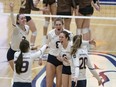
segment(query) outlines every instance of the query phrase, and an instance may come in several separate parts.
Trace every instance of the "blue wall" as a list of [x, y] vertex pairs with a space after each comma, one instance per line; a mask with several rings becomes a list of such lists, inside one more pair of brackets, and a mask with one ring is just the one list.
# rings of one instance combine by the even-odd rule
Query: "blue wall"
[[[103, 5], [116, 5], [116, 0], [100, 0], [100, 2], [106, 2], [106, 3], [102, 3]], [[112, 2], [115, 2], [115, 3], [112, 3]], [[110, 3], [111, 2], [111, 3]]]
[[101, 1], [112, 2], [116, 2], [116, 0], [99, 0]]

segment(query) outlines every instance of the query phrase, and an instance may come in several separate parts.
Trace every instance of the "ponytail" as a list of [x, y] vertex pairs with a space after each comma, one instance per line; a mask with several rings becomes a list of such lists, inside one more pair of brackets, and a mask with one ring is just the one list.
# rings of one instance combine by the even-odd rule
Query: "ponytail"
[[23, 37], [23, 38], [21, 42], [20, 41], [20, 46], [19, 47], [21, 52], [18, 57], [15, 63], [16, 63], [15, 70], [16, 68], [16, 73], [20, 74], [21, 73], [21, 69], [23, 65], [23, 53], [28, 52], [30, 45], [29, 44], [29, 40], [28, 42], [24, 36]]
[[16, 63], [15, 67], [16, 69], [16, 73], [20, 74], [21, 72], [21, 70], [23, 62], [23, 56], [22, 51], [18, 57], [17, 61], [14, 63]]
[[80, 49], [82, 42], [82, 35], [77, 35], [73, 37], [73, 45], [71, 49], [71, 55], [75, 54], [77, 51], [79, 47]]

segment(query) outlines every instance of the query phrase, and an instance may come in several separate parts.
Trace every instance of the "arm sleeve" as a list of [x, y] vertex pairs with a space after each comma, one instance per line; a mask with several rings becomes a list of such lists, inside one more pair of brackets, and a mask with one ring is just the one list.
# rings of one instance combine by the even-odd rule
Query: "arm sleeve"
[[12, 25], [15, 26], [15, 20], [14, 13], [12, 11], [10, 15], [11, 17]]
[[41, 56], [41, 54], [42, 56], [45, 51], [47, 46], [48, 45], [45, 45], [36, 52], [31, 55], [32, 58], [37, 58]]
[[79, 73], [79, 59], [77, 54], [76, 57], [77, 58], [73, 58], [73, 62], [75, 70], [75, 77], [77, 77], [78, 79]]
[[90, 61], [89, 56], [88, 59], [87, 65], [90, 71], [93, 75], [98, 81], [100, 80], [99, 76], [96, 71], [94, 67], [92, 65]]

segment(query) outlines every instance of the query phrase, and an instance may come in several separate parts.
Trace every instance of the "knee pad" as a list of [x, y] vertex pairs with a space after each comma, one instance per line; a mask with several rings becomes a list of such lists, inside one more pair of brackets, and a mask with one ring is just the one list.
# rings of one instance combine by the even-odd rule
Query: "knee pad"
[[33, 36], [37, 36], [37, 31], [35, 31], [33, 32], [32, 33]]
[[45, 21], [44, 26], [45, 27], [47, 28], [49, 26], [49, 22], [47, 21]]
[[91, 31], [90, 30], [89, 28], [83, 28], [82, 30], [82, 34], [85, 34]]
[[77, 35], [81, 35], [81, 30], [83, 29], [77, 29], [76, 32]]

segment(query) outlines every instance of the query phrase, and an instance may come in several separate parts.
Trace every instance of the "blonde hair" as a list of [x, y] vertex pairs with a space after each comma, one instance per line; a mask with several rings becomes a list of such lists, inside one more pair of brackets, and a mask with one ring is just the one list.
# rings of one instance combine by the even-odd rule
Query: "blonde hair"
[[73, 45], [71, 49], [71, 55], [75, 54], [77, 51], [79, 47], [80, 49], [82, 42], [82, 35], [75, 35], [73, 38]]

